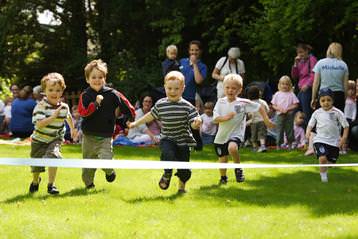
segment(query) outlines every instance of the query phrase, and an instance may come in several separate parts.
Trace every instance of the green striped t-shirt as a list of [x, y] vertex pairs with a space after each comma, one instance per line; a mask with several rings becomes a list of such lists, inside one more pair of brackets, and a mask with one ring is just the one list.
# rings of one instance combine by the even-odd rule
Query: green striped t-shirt
[[[35, 126], [35, 129], [31, 137], [33, 140], [42, 142], [49, 143], [56, 139], [64, 140], [63, 139], [65, 131], [65, 125], [64, 121], [69, 117], [71, 117], [69, 108], [67, 104], [60, 102], [58, 105], [54, 106], [49, 103], [45, 97], [43, 100], [38, 103], [34, 109], [33, 114], [32, 121]], [[57, 118], [45, 127], [39, 128], [36, 125], [37, 122], [46, 118], [50, 117], [57, 108], [63, 106], [59, 113]]]

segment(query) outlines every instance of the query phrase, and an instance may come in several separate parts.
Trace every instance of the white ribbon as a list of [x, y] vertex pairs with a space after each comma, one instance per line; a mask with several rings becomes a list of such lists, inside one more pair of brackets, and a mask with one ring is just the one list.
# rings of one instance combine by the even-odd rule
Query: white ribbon
[[0, 165], [25, 166], [36, 166], [53, 167], [76, 168], [109, 168], [132, 169], [163, 169], [167, 168], [192, 169], [207, 169], [240, 168], [292, 168], [315, 167], [357, 167], [358, 163], [334, 164], [254, 164], [220, 163], [198, 162], [188, 162], [166, 161], [131, 160], [100, 160], [78, 159], [63, 159], [43, 158], [39, 159], [27, 158], [0, 158]]

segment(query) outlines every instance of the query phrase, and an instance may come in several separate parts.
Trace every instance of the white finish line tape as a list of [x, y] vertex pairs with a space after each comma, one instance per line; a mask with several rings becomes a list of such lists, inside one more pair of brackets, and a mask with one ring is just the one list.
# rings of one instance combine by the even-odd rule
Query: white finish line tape
[[18, 158], [0, 158], [0, 165], [25, 166], [35, 166], [54, 167], [77, 168], [109, 168], [132, 169], [162, 169], [169, 168], [192, 169], [206, 169], [239, 168], [291, 168], [314, 167], [320, 167], [324, 166], [329, 167], [357, 167], [358, 163], [334, 164], [324, 164], [326, 165], [318, 164], [247, 164], [225, 163], [192, 162], [162, 161], [132, 160], [87, 160], [81, 159], [56, 159], [44, 158], [40, 159]]

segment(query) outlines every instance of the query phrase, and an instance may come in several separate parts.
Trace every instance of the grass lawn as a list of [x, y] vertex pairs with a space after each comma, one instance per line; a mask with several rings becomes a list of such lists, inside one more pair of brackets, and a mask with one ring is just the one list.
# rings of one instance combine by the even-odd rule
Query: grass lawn
[[[184, 195], [177, 195], [177, 178], [173, 178], [171, 186], [167, 191], [161, 191], [157, 184], [162, 172], [161, 170], [117, 170], [118, 178], [112, 185], [106, 182], [102, 171], [97, 171], [95, 180], [96, 190], [86, 191], [81, 180], [81, 169], [59, 169], [56, 182], [61, 194], [57, 196], [48, 195], [46, 191], [47, 173], [43, 174], [39, 192], [34, 195], [28, 195], [28, 188], [31, 178], [29, 167], [0, 165], [0, 238], [159, 238], [316, 238], [358, 238], [358, 168], [329, 168], [329, 183], [321, 183], [317, 168], [275, 169], [245, 169], [246, 182], [239, 184], [235, 182], [233, 171], [229, 171], [229, 183], [224, 186], [217, 186], [219, 175], [218, 170], [193, 170], [192, 177], [187, 186], [188, 192]], [[314, 157], [304, 157], [301, 152], [270, 152], [262, 154], [256, 154], [247, 149], [240, 149], [243, 163], [316, 163]], [[115, 147], [115, 159], [136, 159], [159, 160], [159, 151], [155, 148], [143, 148]], [[0, 157], [29, 157], [29, 146], [18, 146], [0, 145]], [[217, 161], [212, 148], [208, 147], [202, 152], [192, 152], [192, 161]], [[81, 158], [81, 146], [67, 145], [63, 147], [63, 157], [68, 158]], [[340, 163], [358, 162], [358, 153], [340, 156]]]

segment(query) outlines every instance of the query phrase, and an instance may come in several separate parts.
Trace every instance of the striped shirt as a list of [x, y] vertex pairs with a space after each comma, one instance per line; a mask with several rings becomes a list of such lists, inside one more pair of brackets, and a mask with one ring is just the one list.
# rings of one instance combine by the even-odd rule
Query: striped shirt
[[[45, 97], [43, 100], [38, 103], [34, 109], [33, 114], [32, 121], [35, 126], [35, 129], [31, 137], [33, 140], [38, 141], [45, 143], [49, 143], [57, 139], [63, 140], [64, 135], [65, 125], [64, 121], [70, 116], [70, 112], [69, 108], [67, 104], [61, 102], [56, 106], [51, 105]], [[60, 111], [57, 118], [45, 127], [39, 128], [36, 125], [37, 122], [46, 118], [50, 117], [56, 109], [61, 106], [64, 107]]]
[[162, 124], [161, 131], [161, 138], [167, 138], [175, 141], [178, 145], [182, 146], [186, 145], [191, 146], [195, 146], [196, 142], [191, 133], [190, 125], [194, 120], [199, 115], [194, 106], [183, 98], [176, 102], [169, 101], [168, 98], [159, 99], [152, 109], [151, 113], [155, 119], [159, 120]]

